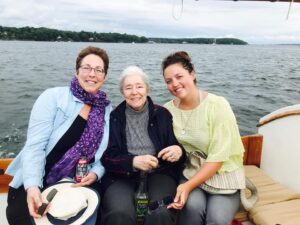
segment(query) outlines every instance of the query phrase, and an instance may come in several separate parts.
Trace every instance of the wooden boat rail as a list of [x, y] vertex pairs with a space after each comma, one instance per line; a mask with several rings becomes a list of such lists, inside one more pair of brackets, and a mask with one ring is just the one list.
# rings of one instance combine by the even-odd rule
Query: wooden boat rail
[[289, 116], [296, 115], [300, 115], [300, 110], [290, 110], [292, 111], [288, 111], [274, 115], [269, 118], [266, 119], [258, 123], [256, 126], [259, 127], [264, 125], [275, 120]]
[[245, 150], [244, 155], [244, 165], [254, 165], [260, 168], [262, 150], [263, 138], [263, 136], [259, 134], [255, 134], [255, 135], [244, 136], [243, 135], [242, 140], [244, 147]]
[[[261, 156], [262, 144], [263, 139], [262, 135], [256, 134], [257, 135], [244, 136], [242, 137], [242, 141], [245, 149], [244, 158], [244, 165], [255, 165], [260, 168], [260, 160]], [[9, 159], [0, 159], [0, 193], [6, 193], [8, 190], [8, 185], [12, 179], [12, 177], [8, 175], [4, 174], [4, 172], [7, 168], [9, 164], [13, 159], [11, 158], [7, 158]]]
[[12, 179], [12, 177], [8, 175], [4, 174], [4, 172], [10, 163], [13, 159], [11, 158], [7, 158], [9, 159], [0, 159], [0, 171], [1, 169], [0, 174], [0, 193], [6, 193], [8, 190], [8, 185]]

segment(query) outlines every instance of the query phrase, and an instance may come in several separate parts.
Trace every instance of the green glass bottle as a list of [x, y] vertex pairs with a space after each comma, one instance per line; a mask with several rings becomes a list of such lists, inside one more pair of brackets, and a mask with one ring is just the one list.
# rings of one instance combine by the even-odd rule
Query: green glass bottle
[[144, 221], [144, 219], [148, 212], [148, 205], [149, 201], [147, 189], [147, 173], [143, 172], [141, 172], [140, 175], [140, 181], [139, 186], [137, 190], [135, 198], [136, 208], [136, 213], [137, 221], [138, 225], [142, 225]]

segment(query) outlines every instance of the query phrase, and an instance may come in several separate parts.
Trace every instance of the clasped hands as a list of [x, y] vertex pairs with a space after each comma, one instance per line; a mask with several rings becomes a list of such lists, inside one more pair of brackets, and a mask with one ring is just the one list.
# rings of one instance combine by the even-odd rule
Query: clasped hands
[[179, 160], [182, 154], [182, 152], [181, 148], [177, 145], [172, 145], [161, 150], [157, 156], [158, 157], [151, 155], [145, 155], [135, 156], [133, 159], [133, 167], [136, 169], [144, 171], [149, 171], [155, 169], [159, 166], [159, 159], [161, 159], [170, 162], [175, 162]]

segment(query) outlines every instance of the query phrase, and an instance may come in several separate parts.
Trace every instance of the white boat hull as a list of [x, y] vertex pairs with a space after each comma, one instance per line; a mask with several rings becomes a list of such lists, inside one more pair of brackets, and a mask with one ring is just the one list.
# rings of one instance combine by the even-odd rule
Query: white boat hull
[[276, 181], [300, 193], [300, 181], [299, 177], [300, 171], [299, 161], [300, 157], [300, 113], [296, 114], [300, 111], [300, 104], [282, 108], [271, 113], [260, 119], [260, 122], [268, 120], [272, 118], [278, 118], [263, 125], [258, 129], [258, 133], [264, 136], [263, 144], [261, 162], [261, 168]]

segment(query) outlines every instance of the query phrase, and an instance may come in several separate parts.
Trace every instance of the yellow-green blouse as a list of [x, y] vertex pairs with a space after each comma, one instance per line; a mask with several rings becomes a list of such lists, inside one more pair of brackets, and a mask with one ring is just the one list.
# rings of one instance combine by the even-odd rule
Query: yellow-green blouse
[[[225, 98], [209, 93], [199, 106], [192, 110], [181, 110], [175, 106], [173, 100], [167, 102], [164, 106], [170, 111], [173, 116], [173, 126], [175, 134], [178, 140], [184, 147], [188, 154], [190, 151], [202, 151], [207, 157], [206, 162], [224, 162], [218, 172], [220, 173], [233, 171], [243, 165], [243, 154], [244, 150], [235, 117], [231, 108], [228, 102]], [[185, 128], [185, 133], [181, 131]]]

